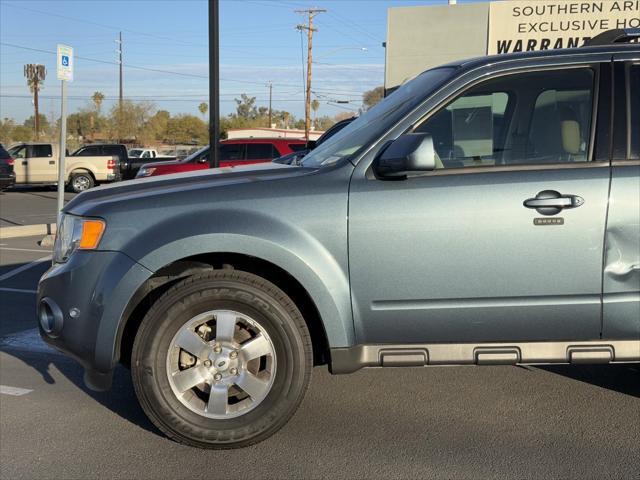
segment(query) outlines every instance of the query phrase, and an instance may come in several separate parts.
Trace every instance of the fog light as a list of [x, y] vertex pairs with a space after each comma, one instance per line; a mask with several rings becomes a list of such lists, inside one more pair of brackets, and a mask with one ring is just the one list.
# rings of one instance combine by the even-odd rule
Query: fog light
[[51, 337], [56, 337], [62, 329], [63, 321], [63, 317], [62, 312], [55, 302], [48, 298], [43, 298], [39, 304], [38, 313], [38, 317], [40, 325], [47, 335]]

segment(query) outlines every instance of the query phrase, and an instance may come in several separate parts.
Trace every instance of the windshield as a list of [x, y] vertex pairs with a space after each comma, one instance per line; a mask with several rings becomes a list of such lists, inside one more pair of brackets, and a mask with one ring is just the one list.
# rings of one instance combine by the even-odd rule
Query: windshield
[[182, 163], [189, 163], [193, 162], [196, 158], [200, 156], [200, 154], [205, 152], [209, 150], [209, 146], [206, 146], [196, 151], [179, 162]]
[[450, 76], [454, 68], [450, 67], [431, 69], [423, 73], [408, 82], [401, 87], [308, 154], [302, 161], [302, 166], [315, 168], [334, 164], [341, 160], [346, 159], [356, 154], [376, 140], [418, 105]]
[[9, 150], [9, 154], [14, 158], [24, 158], [25, 154], [24, 156], [25, 149], [24, 145], [20, 145], [12, 147]]
[[144, 150], [136, 149], [131, 149], [133, 150], [129, 150], [128, 155], [130, 157], [136, 158], [140, 157], [143, 151]]

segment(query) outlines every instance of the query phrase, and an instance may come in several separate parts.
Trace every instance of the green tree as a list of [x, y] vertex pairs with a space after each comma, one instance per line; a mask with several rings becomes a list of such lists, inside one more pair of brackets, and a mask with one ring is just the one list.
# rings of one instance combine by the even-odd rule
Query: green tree
[[16, 125], [11, 132], [11, 140], [14, 142], [24, 142], [33, 140], [34, 134], [33, 127], [30, 128], [23, 125]]
[[371, 90], [364, 92], [362, 97], [363, 99], [363, 105], [365, 111], [371, 108], [384, 98], [384, 88], [382, 85]]
[[121, 141], [130, 140], [136, 140], [141, 137], [147, 123], [154, 113], [155, 107], [151, 102], [135, 102], [128, 100], [124, 100], [122, 104], [122, 109], [117, 103], [112, 107], [109, 114], [109, 135], [112, 139]]
[[316, 99], [314, 99], [311, 103], [311, 108], [313, 111], [314, 116], [313, 120], [314, 128], [318, 129], [317, 128], [317, 112], [320, 106], [320, 102]]
[[206, 123], [196, 116], [184, 114], [172, 117], [168, 120], [167, 128], [168, 134], [171, 138], [167, 139], [175, 143], [187, 143], [194, 142], [202, 144], [207, 142], [209, 134]]
[[235, 99], [236, 105], [237, 103], [236, 112], [237, 116], [244, 119], [255, 119], [258, 114], [256, 104], [256, 97], [250, 97], [245, 94], [241, 94], [240, 99]]
[[198, 108], [204, 119], [209, 108], [208, 106], [209, 105], [205, 102], [203, 102], [199, 104]]
[[[38, 133], [43, 133], [47, 134], [49, 132], [50, 128], [49, 122], [46, 115], [39, 113], [38, 117], [39, 119], [39, 126], [40, 132]], [[23, 124], [26, 127], [33, 129], [35, 128], [35, 115], [32, 115], [25, 120]]]
[[96, 130], [94, 112], [84, 110], [86, 111], [79, 111], [67, 116], [67, 134], [72, 137], [77, 138], [82, 140], [91, 138]]
[[91, 99], [95, 107], [96, 111], [99, 115], [101, 111], [101, 107], [105, 97], [105, 95], [99, 91], [95, 91], [92, 96]]
[[318, 118], [316, 122], [316, 128], [321, 131], [325, 131], [333, 125], [335, 124], [335, 120], [328, 116], [323, 116], [319, 118]]
[[11, 119], [5, 118], [2, 120], [0, 120], [0, 142], [7, 146], [13, 141], [12, 134], [13, 130], [15, 127], [15, 122]]

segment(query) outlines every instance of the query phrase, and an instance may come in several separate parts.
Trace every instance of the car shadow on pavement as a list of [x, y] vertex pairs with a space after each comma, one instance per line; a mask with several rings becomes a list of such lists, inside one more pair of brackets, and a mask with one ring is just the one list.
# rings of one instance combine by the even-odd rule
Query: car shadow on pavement
[[640, 398], [640, 364], [613, 364], [611, 365], [556, 365], [540, 366], [534, 367], [542, 370], [586, 383], [609, 390]]
[[52, 385], [57, 383], [51, 371], [52, 367], [57, 370], [80, 390], [103, 406], [122, 418], [147, 431], [160, 435], [163, 435], [146, 416], [139, 404], [132, 385], [129, 371], [125, 367], [119, 366], [115, 370], [112, 387], [109, 391], [101, 392], [94, 391], [85, 386], [83, 379], [83, 368], [73, 360], [57, 353], [47, 354], [10, 349], [1, 349], [4, 353], [12, 356], [38, 372], [46, 383]]

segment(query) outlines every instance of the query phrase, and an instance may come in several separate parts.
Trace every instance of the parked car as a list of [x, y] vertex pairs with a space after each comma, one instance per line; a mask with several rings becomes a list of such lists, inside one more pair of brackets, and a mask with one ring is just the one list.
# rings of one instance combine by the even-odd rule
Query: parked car
[[136, 148], [128, 150], [128, 156], [131, 158], [135, 158], [150, 159], [154, 158], [169, 159], [175, 159], [175, 156], [165, 155], [159, 154], [155, 149]]
[[307, 143], [306, 148], [288, 154], [274, 159], [273, 162], [282, 164], [293, 165], [298, 165], [305, 155], [315, 148], [323, 143], [341, 130], [357, 118], [356, 116], [339, 121], [333, 125], [328, 129], [314, 142], [311, 141]]
[[[307, 144], [303, 139], [297, 139], [277, 138], [273, 139], [263, 138], [252, 138], [248, 139], [234, 139], [221, 141], [219, 167], [233, 167], [258, 163], [270, 162], [275, 158], [293, 152], [295, 148]], [[209, 159], [209, 147], [207, 146], [181, 161], [161, 162], [143, 166], [138, 173], [137, 178], [208, 169], [210, 168]]]
[[[12, 145], [9, 149], [9, 154], [15, 159], [14, 168], [16, 179], [16, 184], [55, 184], [58, 180], [59, 155], [58, 144], [30, 142]], [[79, 193], [98, 184], [120, 180], [119, 160], [117, 155], [109, 154], [95, 155], [91, 152], [80, 149], [72, 155], [66, 156], [65, 165], [65, 184], [74, 192]]]
[[14, 160], [1, 143], [0, 146], [0, 191], [7, 189], [14, 185], [15, 183]]
[[[157, 427], [174, 440], [199, 447], [228, 448], [253, 444], [274, 434], [294, 413], [306, 392], [313, 366], [327, 364], [332, 373], [350, 373], [364, 367], [401, 367], [435, 365], [602, 364], [640, 361], [640, 48], [638, 44], [603, 44], [596, 38], [593, 46], [577, 49], [509, 54], [463, 61], [432, 69], [412, 79], [293, 166], [272, 163], [154, 179], [86, 192], [66, 204], [54, 251], [54, 266], [41, 278], [37, 295], [40, 332], [46, 342], [78, 359], [85, 366], [85, 381], [95, 389], [109, 388], [114, 368], [119, 361], [131, 368], [134, 389], [145, 412]], [[621, 41], [634, 37], [633, 32], [621, 32]]]
[[144, 157], [140, 156], [130, 156], [125, 145], [121, 144], [90, 144], [82, 147], [72, 154], [75, 156], [97, 156], [112, 155], [117, 157], [119, 162], [119, 167], [121, 179], [124, 180], [135, 178], [141, 166], [146, 163], [160, 161], [174, 160], [176, 157], [162, 156], [151, 157], [149, 156]]

